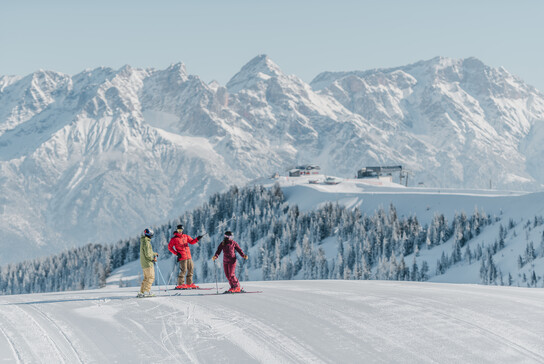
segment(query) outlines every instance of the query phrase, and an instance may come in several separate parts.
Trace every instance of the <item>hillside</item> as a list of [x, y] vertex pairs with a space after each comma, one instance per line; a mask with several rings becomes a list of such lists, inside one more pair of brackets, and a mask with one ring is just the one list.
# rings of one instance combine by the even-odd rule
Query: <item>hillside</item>
[[0, 224], [3, 228], [1, 264], [41, 256], [93, 242], [112, 242], [140, 232], [144, 226], [175, 218], [233, 184], [242, 185], [254, 179], [280, 172], [300, 163], [318, 163], [324, 173], [346, 178], [354, 176], [359, 168], [372, 165], [401, 164], [409, 170], [412, 186], [422, 183], [427, 187], [478, 189], [491, 187], [500, 189], [538, 191], [543, 183], [541, 123], [544, 118], [544, 98], [542, 94], [502, 68], [494, 69], [473, 58], [458, 60], [439, 57], [398, 68], [321, 74], [309, 85], [294, 75], [286, 75], [268, 56], [260, 55], [250, 61], [224, 86], [214, 83], [206, 84], [196, 75], [189, 74], [182, 63], [174, 64], [165, 70], [139, 69], [126, 66], [116, 70], [104, 67], [71, 75], [42, 70], [26, 76], [0, 76]]
[[[242, 188], [233, 187], [227, 192], [214, 195], [202, 206], [160, 226], [154, 226], [153, 248], [160, 254], [160, 265], [167, 283], [174, 282], [177, 271], [174, 258], [167, 248], [174, 226], [182, 222], [189, 236], [207, 235], [197, 244], [190, 247], [195, 265], [195, 281], [200, 283], [213, 282], [215, 278], [211, 257], [225, 230], [231, 230], [249, 258], [237, 266], [239, 277], [247, 281], [317, 279], [426, 281], [532, 287], [542, 287], [544, 283], [544, 218], [542, 193], [520, 193], [483, 190], [437, 190], [425, 188], [407, 188], [391, 182], [378, 186], [376, 180], [344, 180], [334, 185], [308, 183], [310, 178], [318, 177], [279, 177], [269, 189], [259, 185]], [[91, 244], [44, 258], [6, 266], [0, 272], [0, 293], [9, 294], [88, 289], [108, 285], [137, 286], [141, 278], [139, 259], [139, 235], [110, 244]]]
[[[339, 185], [309, 184], [309, 180], [324, 179], [323, 175], [297, 178], [280, 178], [278, 181], [289, 203], [295, 204], [304, 210], [312, 210], [331, 201], [351, 208], [357, 208], [367, 215], [393, 205], [399, 218], [416, 217], [422, 225], [433, 225], [438, 215], [443, 215], [447, 224], [452, 224], [457, 217], [477, 212], [489, 215], [493, 221], [487, 226], [482, 226], [482, 235], [472, 235], [462, 248], [460, 260], [440, 274], [435, 272], [443, 252], [449, 260], [459, 239], [455, 236], [451, 236], [429, 249], [421, 249], [416, 254], [396, 255], [397, 265], [402, 257], [407, 265], [412, 265], [415, 260], [420, 266], [424, 260], [430, 264], [430, 281], [437, 282], [464, 283], [488, 283], [482, 276], [482, 260], [466, 256], [478, 250], [484, 250], [491, 247], [490, 255], [496, 268], [497, 280], [493, 284], [526, 286], [530, 284], [532, 274], [536, 275], [536, 286], [544, 286], [544, 194], [494, 190], [472, 190], [416, 187], [409, 188], [393, 183], [378, 183], [372, 179], [345, 179]], [[322, 246], [330, 259], [337, 255], [339, 239], [330, 239], [323, 242]], [[497, 250], [497, 243], [502, 241], [503, 247]], [[508, 283], [508, 274], [512, 276], [512, 282]], [[475, 229], [473, 224], [468, 230]], [[460, 232], [466, 235], [466, 231]]]
[[247, 289], [264, 291], [256, 294], [208, 296], [194, 291], [183, 292], [180, 296], [168, 296], [172, 291], [155, 291], [159, 298], [135, 299], [136, 289], [107, 288], [98, 290], [64, 293], [20, 295], [3, 297], [0, 306], [0, 348], [3, 360], [11, 362], [55, 363], [120, 362], [208, 362], [319, 363], [359, 362], [372, 363], [394, 362], [413, 363], [459, 362], [470, 363], [536, 363], [544, 361], [544, 322], [544, 291], [524, 288], [376, 281], [286, 281], [280, 282], [242, 282]]

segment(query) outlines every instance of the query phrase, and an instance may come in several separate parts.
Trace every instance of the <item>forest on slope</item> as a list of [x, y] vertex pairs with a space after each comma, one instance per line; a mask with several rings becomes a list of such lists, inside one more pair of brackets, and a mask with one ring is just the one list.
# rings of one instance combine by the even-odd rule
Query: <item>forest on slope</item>
[[[232, 230], [244, 251], [249, 253], [250, 259], [238, 265], [238, 273], [243, 280], [338, 279], [366, 279], [424, 281], [447, 272], [452, 266], [480, 264], [479, 276], [473, 279], [481, 284], [540, 286], [543, 279], [533, 261], [544, 256], [544, 231], [539, 245], [529, 239], [529, 231], [536, 229], [544, 230], [544, 220], [540, 215], [522, 225], [527, 237], [524, 252], [515, 257], [519, 269], [530, 265], [529, 274], [503, 271], [494, 261], [496, 254], [503, 253], [509, 238], [520, 238], [514, 229], [518, 225], [511, 219], [503, 225], [500, 217], [492, 217], [475, 209], [472, 215], [457, 213], [450, 225], [443, 214], [436, 213], [430, 224], [421, 225], [416, 216], [399, 219], [394, 205], [371, 212], [330, 203], [314, 210], [303, 212], [296, 205], [288, 205], [279, 184], [268, 189], [261, 186], [231, 187], [227, 192], [211, 196], [208, 202], [170, 222], [154, 227], [155, 233], [152, 244], [163, 260], [172, 257], [166, 246], [177, 223], [184, 224], [186, 232], [194, 236], [208, 233], [211, 240], [190, 247], [195, 264], [195, 280], [199, 282], [213, 282], [213, 265], [211, 258], [215, 249], [214, 242], [219, 242], [224, 230]], [[103, 287], [113, 270], [139, 259], [139, 236], [112, 244], [96, 243], [74, 248], [52, 256], [4, 266], [0, 270], [0, 293], [11, 294], [74, 290]], [[486, 244], [473, 242], [487, 226], [499, 224], [499, 233], [495, 240]], [[447, 243], [451, 245], [450, 251], [443, 251], [432, 260], [420, 258], [421, 250], [430, 251]], [[336, 247], [334, 254], [324, 247], [331, 244]]]

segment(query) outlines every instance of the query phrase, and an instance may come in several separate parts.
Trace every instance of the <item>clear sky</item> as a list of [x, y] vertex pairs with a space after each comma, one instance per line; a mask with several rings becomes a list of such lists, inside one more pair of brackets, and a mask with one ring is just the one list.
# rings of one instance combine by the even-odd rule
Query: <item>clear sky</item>
[[310, 1], [282, 0], [263, 1], [237, 0], [208, 1], [204, 0], [96, 0], [90, 1], [68, 0], [0, 0], [0, 75], [25, 75], [39, 69], [53, 70], [74, 75], [87, 68], [102, 66], [118, 68], [126, 64], [136, 67], [164, 69], [172, 63], [183, 62], [189, 73], [198, 75], [206, 82], [217, 80], [223, 85], [246, 63], [258, 54], [267, 54], [286, 74], [295, 74], [308, 83], [321, 71], [344, 71], [399, 66], [439, 56], [462, 58], [473, 56], [494, 67], [501, 66], [544, 92], [544, 0], [449, 0], [353, 0]]

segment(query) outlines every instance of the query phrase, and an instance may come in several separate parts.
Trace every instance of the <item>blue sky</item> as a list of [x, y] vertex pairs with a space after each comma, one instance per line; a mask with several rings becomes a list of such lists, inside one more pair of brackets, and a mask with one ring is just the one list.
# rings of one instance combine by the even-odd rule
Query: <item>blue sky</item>
[[38, 69], [45, 69], [74, 74], [88, 68], [103, 66], [118, 68], [126, 64], [136, 67], [165, 68], [172, 63], [184, 62], [190, 74], [196, 74], [206, 81], [217, 80], [223, 85], [246, 63], [258, 54], [267, 54], [285, 73], [294, 74], [309, 82], [321, 71], [342, 71], [399, 66], [438, 56], [461, 58], [473, 56], [494, 67], [502, 66], [544, 92], [544, 50], [542, 39], [544, 35], [544, 1], [465, 0], [447, 1], [436, 0], [414, 1], [387, 0], [333, 1], [248, 1], [185, 1], [181, 0], [129, 1], [122, 0], [68, 1], [51, 0], [47, 1], [3, 0], [0, 5], [0, 75], [26, 75]]

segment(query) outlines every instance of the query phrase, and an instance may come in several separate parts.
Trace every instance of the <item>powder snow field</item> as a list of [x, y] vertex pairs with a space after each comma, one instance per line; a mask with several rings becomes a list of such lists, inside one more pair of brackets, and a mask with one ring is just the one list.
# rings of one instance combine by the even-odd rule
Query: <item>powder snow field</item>
[[72, 292], [3, 296], [0, 301], [0, 363], [153, 363], [181, 362], [200, 363], [525, 363], [544, 363], [544, 289], [382, 281], [302, 281], [242, 282], [245, 289], [265, 291], [257, 294], [229, 295], [203, 295], [215, 292], [215, 284], [212, 291], [183, 291], [181, 296], [167, 296], [174, 291], [155, 291], [161, 297], [136, 299], [137, 288], [111, 288]]

